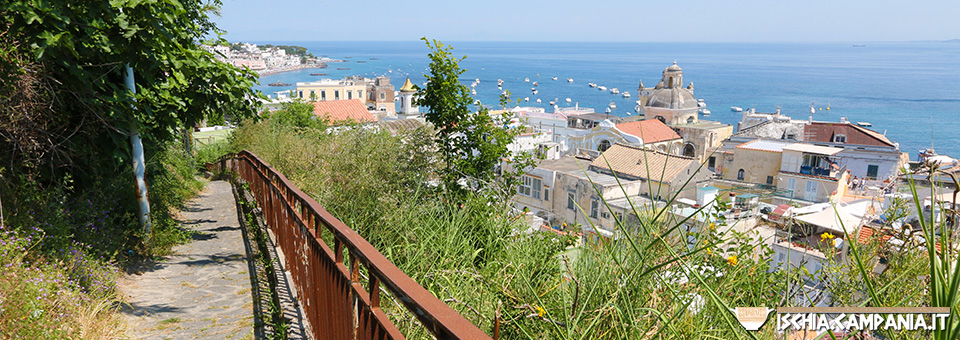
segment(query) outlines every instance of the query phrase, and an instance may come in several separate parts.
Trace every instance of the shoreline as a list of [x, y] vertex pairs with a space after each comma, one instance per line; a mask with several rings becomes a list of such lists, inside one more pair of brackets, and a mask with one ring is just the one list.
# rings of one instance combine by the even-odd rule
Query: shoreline
[[258, 79], [263, 77], [277, 74], [286, 72], [297, 71], [307, 69], [311, 69], [315, 68], [320, 69], [328, 67], [324, 64], [316, 64], [312, 65], [300, 65], [293, 67], [282, 68], [280, 69], [265, 70], [261, 72], [258, 72]]

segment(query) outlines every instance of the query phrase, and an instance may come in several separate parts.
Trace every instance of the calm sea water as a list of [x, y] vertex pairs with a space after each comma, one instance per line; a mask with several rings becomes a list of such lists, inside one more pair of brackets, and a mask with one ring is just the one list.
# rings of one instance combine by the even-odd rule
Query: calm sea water
[[[814, 120], [837, 121], [843, 116], [854, 122], [870, 122], [874, 130], [884, 133], [915, 159], [918, 150], [933, 146], [940, 154], [960, 155], [960, 43], [873, 43], [860, 48], [844, 43], [767, 43], [745, 44], [713, 43], [602, 43], [454, 42], [454, 55], [467, 57], [461, 64], [467, 71], [460, 80], [466, 85], [479, 78], [476, 98], [486, 105], [498, 104], [497, 79], [504, 79], [503, 89], [511, 91], [513, 99], [530, 98], [519, 105], [549, 107], [548, 101], [556, 99], [561, 106], [591, 107], [602, 113], [612, 101], [618, 107], [612, 113], [623, 116], [634, 112], [637, 86], [642, 79], [645, 86], [653, 86], [659, 81], [662, 70], [676, 61], [684, 69], [684, 81], [694, 83], [696, 97], [704, 99], [712, 113], [707, 119], [735, 125], [743, 113], [731, 112], [730, 107], [756, 108], [758, 112], [772, 112], [781, 106], [781, 113], [803, 120], [809, 116], [811, 102], [817, 109]], [[344, 63], [330, 63], [329, 68], [297, 71], [262, 77], [258, 89], [268, 94], [294, 87], [272, 87], [265, 85], [276, 81], [291, 83], [356, 75], [389, 75], [398, 89], [408, 75], [416, 84], [423, 83], [429, 50], [422, 41], [410, 42], [288, 42], [306, 47], [315, 55], [348, 60]], [[633, 97], [629, 99], [588, 87], [589, 82], [630, 92]], [[532, 95], [533, 81], [539, 81], [539, 95]], [[329, 76], [315, 77], [308, 74], [328, 72]]]

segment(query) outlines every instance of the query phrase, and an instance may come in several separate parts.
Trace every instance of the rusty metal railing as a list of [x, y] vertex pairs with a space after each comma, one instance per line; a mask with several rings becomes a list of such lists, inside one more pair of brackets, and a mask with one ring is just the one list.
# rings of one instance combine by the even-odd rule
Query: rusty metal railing
[[[439, 339], [491, 339], [488, 335], [437, 298], [400, 270], [362, 237], [328, 212], [313, 199], [288, 181], [285, 177], [248, 150], [225, 157], [207, 167], [213, 171], [231, 171], [247, 183], [261, 210], [266, 223], [276, 236], [279, 245], [285, 256], [286, 268], [291, 272], [299, 301], [317, 339], [401, 339], [405, 338], [380, 308], [380, 286], [384, 287], [413, 314], [424, 327]], [[320, 237], [324, 229], [333, 234], [334, 246], [332, 250]], [[364, 287], [360, 279], [361, 264], [369, 275], [368, 287]], [[348, 255], [345, 263], [344, 248]]]

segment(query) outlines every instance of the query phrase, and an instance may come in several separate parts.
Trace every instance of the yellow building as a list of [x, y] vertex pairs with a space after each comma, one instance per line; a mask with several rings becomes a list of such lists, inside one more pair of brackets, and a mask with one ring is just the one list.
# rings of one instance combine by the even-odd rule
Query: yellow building
[[777, 179], [781, 166], [783, 148], [795, 143], [772, 140], [757, 139], [734, 147], [731, 157], [722, 157], [723, 163], [719, 170], [723, 179], [757, 184], [772, 185], [777, 185]]
[[316, 101], [339, 100], [361, 99], [366, 100], [365, 96], [367, 88], [366, 82], [359, 82], [355, 80], [347, 79], [340, 80], [326, 79], [314, 82], [298, 82], [295, 96], [305, 100]]

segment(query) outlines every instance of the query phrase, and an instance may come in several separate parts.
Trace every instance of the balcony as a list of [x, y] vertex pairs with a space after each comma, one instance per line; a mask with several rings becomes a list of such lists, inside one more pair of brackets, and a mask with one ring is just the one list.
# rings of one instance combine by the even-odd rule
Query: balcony
[[830, 168], [826, 167], [800, 166], [800, 172], [801, 174], [821, 176], [830, 177], [834, 176]]

